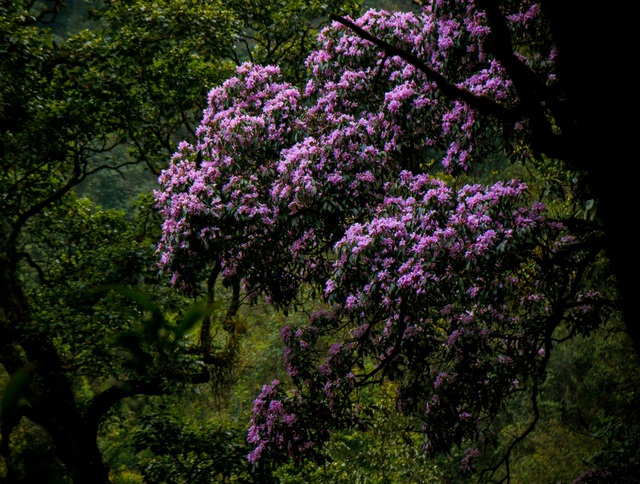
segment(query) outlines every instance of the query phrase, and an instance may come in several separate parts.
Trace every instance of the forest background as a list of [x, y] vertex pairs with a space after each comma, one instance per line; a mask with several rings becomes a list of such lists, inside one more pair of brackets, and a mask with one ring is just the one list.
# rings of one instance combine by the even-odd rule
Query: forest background
[[[338, 429], [314, 460], [249, 463], [247, 433], [254, 401], [264, 385], [286, 378], [281, 329], [304, 324], [306, 312], [280, 312], [264, 302], [246, 303], [238, 286], [218, 284], [194, 295], [177, 291], [157, 265], [162, 223], [152, 193], [182, 139], [194, 141], [210, 89], [226, 81], [244, 61], [279, 65], [286, 81], [299, 85], [305, 82], [304, 60], [316, 46], [316, 35], [332, 13], [357, 17], [369, 8], [407, 11], [421, 8], [412, 2], [302, 1], [182, 1], [29, 2], [10, 0], [0, 4], [1, 37], [0, 124], [2, 234], [0, 260], [2, 303], [0, 325], [1, 401], [0, 482], [155, 482], [456, 482], [461, 481], [564, 482], [611, 474], [613, 482], [635, 482], [640, 448], [637, 353], [613, 304], [583, 331], [558, 331], [535, 406], [522, 395], [507, 400], [492, 424], [501, 436], [471, 472], [461, 472], [464, 445], [427, 456], [419, 421], [395, 409], [396, 382], [388, 379], [360, 395], [372, 413], [359, 427]], [[598, 225], [597, 202], [584, 188], [582, 175], [550, 160], [534, 166], [498, 160], [494, 166], [459, 175], [459, 182], [523, 178], [534, 194], [568, 219]], [[595, 286], [610, 287], [613, 281], [601, 252], [590, 276]]]

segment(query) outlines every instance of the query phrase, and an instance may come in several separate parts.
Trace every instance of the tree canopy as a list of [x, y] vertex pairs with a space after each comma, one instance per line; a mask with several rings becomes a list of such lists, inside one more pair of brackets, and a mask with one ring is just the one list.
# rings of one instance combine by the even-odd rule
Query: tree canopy
[[[490, 479], [507, 460], [513, 448], [536, 426], [539, 387], [556, 340], [597, 329], [619, 305], [618, 289], [629, 334], [636, 340], [634, 317], [625, 304], [633, 285], [619, 258], [632, 265], [636, 258], [614, 234], [624, 226], [616, 212], [622, 199], [604, 182], [601, 159], [610, 143], [594, 150], [593, 132], [610, 129], [599, 116], [610, 100], [597, 97], [593, 110], [584, 109], [584, 90], [575, 77], [582, 47], [561, 28], [570, 11], [544, 2], [428, 1], [420, 13], [371, 11], [356, 19], [335, 16], [319, 37], [319, 46], [307, 59], [308, 81], [300, 88], [285, 81], [277, 67], [248, 63], [239, 67], [235, 76], [213, 89], [194, 143], [182, 143], [161, 178], [156, 200], [165, 220], [160, 248], [162, 264], [181, 288], [194, 292], [208, 272], [231, 284], [241, 284], [250, 300], [262, 299], [284, 310], [310, 310], [309, 323], [282, 331], [289, 382], [267, 384], [256, 401], [249, 439], [255, 446], [250, 461], [312, 456], [335, 428], [358, 425], [367, 419], [357, 396], [360, 389], [389, 379], [397, 384], [396, 407], [421, 421], [427, 452], [440, 453], [462, 446], [461, 472], [474, 471], [475, 462], [496, 438], [495, 418], [514, 395], [527, 394], [534, 417], [484, 472]], [[573, 194], [587, 193], [581, 210], [565, 212], [558, 202], [546, 208], [520, 180], [505, 180], [490, 185], [460, 183], [463, 174], [480, 165], [516, 161], [547, 170], [559, 168], [586, 177], [572, 186]], [[618, 286], [602, 284], [603, 249], [612, 260]], [[309, 294], [315, 297], [316, 308], [303, 308]], [[597, 200], [595, 215], [589, 196]]]

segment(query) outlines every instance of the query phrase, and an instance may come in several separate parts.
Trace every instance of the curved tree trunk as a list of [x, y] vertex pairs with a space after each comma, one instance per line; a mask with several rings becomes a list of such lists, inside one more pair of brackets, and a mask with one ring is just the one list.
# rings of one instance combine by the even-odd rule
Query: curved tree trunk
[[554, 14], [554, 33], [563, 56], [559, 68], [559, 74], [567, 87], [569, 106], [575, 117], [577, 132], [573, 148], [575, 153], [574, 166], [588, 173], [590, 185], [599, 204], [599, 212], [606, 235], [607, 251], [619, 290], [620, 306], [628, 333], [635, 345], [636, 354], [640, 356], [640, 323], [635, 303], [639, 293], [640, 257], [635, 238], [636, 210], [640, 203], [640, 189], [636, 180], [637, 164], [634, 143], [637, 139], [637, 122], [635, 115], [638, 93], [637, 83], [632, 82], [632, 66], [636, 57], [635, 26], [630, 25], [634, 17], [629, 10], [629, 4], [619, 1], [600, 6], [588, 6], [576, 0], [548, 0], [542, 3]]
[[20, 417], [26, 417], [43, 428], [53, 441], [56, 454], [64, 466], [66, 471], [76, 484], [100, 484], [109, 482], [108, 472], [97, 444], [97, 429], [95, 425], [89, 425], [77, 406], [71, 383], [67, 377], [56, 349], [47, 336], [33, 326], [28, 303], [17, 275], [15, 259], [0, 256], [0, 281], [1, 307], [0, 331], [2, 338], [0, 345], [0, 362], [11, 376], [30, 365], [33, 369], [32, 381], [21, 390], [28, 403], [19, 409], [18, 416], [9, 423], [6, 417], [3, 422], [2, 435], [3, 453], [9, 458], [8, 442], [12, 428], [18, 423]]

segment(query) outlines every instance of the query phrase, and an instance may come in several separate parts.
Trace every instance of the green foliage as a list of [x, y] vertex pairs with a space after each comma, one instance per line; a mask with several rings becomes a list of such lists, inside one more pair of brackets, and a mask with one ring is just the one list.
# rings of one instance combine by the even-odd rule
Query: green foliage
[[393, 11], [419, 11], [420, 7], [418, 2], [411, 0], [365, 0], [363, 6], [365, 10], [371, 8], [380, 10]]
[[166, 414], [157, 415], [149, 414], [140, 418], [140, 427], [133, 437], [133, 450], [140, 453], [140, 465], [146, 482], [163, 483], [200, 483], [237, 482], [249, 483], [254, 482], [265, 482], [265, 477], [253, 472], [246, 459], [249, 449], [245, 438], [246, 430], [239, 426], [225, 428], [218, 423], [203, 424], [201, 428], [195, 427]]
[[373, 403], [376, 408], [376, 414], [369, 419], [367, 425], [361, 429], [343, 430], [335, 433], [322, 453], [323, 462], [317, 465], [306, 461], [300, 466], [288, 464], [276, 470], [275, 474], [281, 483], [312, 482], [324, 483], [391, 484], [399, 483], [434, 484], [446, 481], [436, 462], [427, 457], [423, 449], [424, 442], [416, 423], [398, 414], [393, 404], [394, 385], [389, 384], [378, 389], [371, 390], [365, 398]]
[[103, 28], [81, 32], [66, 42], [76, 58], [91, 58], [91, 64], [78, 73], [91, 88], [93, 97], [101, 99], [110, 109], [115, 124], [108, 132], [112, 142], [125, 143], [130, 153], [130, 158], [116, 152], [121, 164], [144, 162], [154, 171], [163, 166], [175, 147], [177, 136], [189, 136], [201, 112], [209, 85], [221, 81], [228, 73], [231, 65], [222, 58], [232, 46], [234, 18], [219, 2], [200, 3], [191, 1], [171, 2], [106, 2], [98, 15]]
[[[614, 320], [589, 335], [579, 335], [567, 340], [558, 330], [559, 338], [549, 363], [546, 379], [537, 394], [535, 411], [529, 398], [511, 401], [493, 425], [506, 436], [519, 435], [534, 422], [535, 427], [532, 433], [512, 448], [509, 458], [509, 477], [512, 482], [525, 482], [534, 484], [557, 483], [568, 483], [592, 468], [623, 467], [638, 457], [638, 433], [639, 423], [637, 387], [639, 383], [637, 359], [628, 337], [620, 328], [620, 323]], [[511, 438], [501, 438], [498, 450], [502, 451], [512, 445]], [[492, 477], [497, 480], [507, 477], [503, 468]], [[484, 449], [490, 457], [491, 449]], [[487, 464], [478, 461], [479, 466]]]
[[640, 374], [638, 370], [638, 357], [628, 337], [616, 322], [611, 322], [596, 335], [576, 338], [560, 352], [557, 361], [551, 366], [544, 396], [557, 404], [562, 421], [573, 431], [595, 442], [593, 454], [586, 461], [589, 465], [600, 467], [622, 465], [640, 458], [640, 441], [638, 437], [640, 426], [640, 397], [637, 390], [640, 384]]
[[126, 316], [128, 304], [122, 296], [96, 293], [94, 289], [106, 285], [136, 285], [143, 274], [142, 268], [147, 266], [153, 255], [153, 251], [146, 241], [137, 238], [130, 222], [126, 220], [123, 212], [101, 210], [87, 200], [69, 196], [61, 203], [46, 211], [29, 227], [32, 281], [27, 287], [29, 296], [39, 303], [34, 309], [35, 327], [44, 336], [58, 342], [60, 351], [70, 368], [88, 370], [94, 378], [111, 376], [108, 370], [111, 366], [111, 351], [118, 333], [129, 330], [136, 319], [141, 317], [142, 312]]
[[[124, 211], [129, 216], [137, 211], [139, 203], [139, 197], [152, 192], [157, 186], [157, 178], [146, 166], [138, 165], [130, 165], [117, 170], [107, 170], [98, 172], [77, 186], [75, 190], [81, 198], [86, 198], [105, 209], [114, 209]], [[123, 159], [127, 159], [128, 156], [124, 147], [118, 147]]]
[[236, 13], [242, 27], [238, 37], [237, 50], [233, 56], [237, 63], [247, 60], [261, 65], [276, 64], [280, 66], [285, 78], [294, 83], [304, 81], [304, 62], [309, 52], [315, 47], [316, 35], [321, 27], [325, 24], [329, 14], [358, 14], [362, 4], [361, 0], [331, 0], [327, 1], [289, 0], [268, 1], [260, 0], [233, 0], [226, 2], [228, 7]]

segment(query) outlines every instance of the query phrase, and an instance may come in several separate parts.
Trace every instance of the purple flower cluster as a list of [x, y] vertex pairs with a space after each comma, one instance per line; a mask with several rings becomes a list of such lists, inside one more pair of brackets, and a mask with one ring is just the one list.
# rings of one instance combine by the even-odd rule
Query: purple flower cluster
[[[437, 177], [423, 174], [435, 159], [450, 172], [466, 168], [482, 154], [481, 146], [493, 143], [491, 126], [464, 102], [448, 100], [424, 73], [397, 57], [389, 56], [335, 22], [320, 33], [319, 48], [306, 59], [310, 79], [302, 91], [282, 81], [278, 67], [243, 64], [233, 77], [211, 91], [195, 145], [182, 143], [159, 181], [161, 186], [155, 195], [164, 223], [159, 249], [161, 267], [173, 274], [174, 282], [188, 289], [197, 286], [200, 269], [214, 259], [222, 265], [222, 278], [239, 278], [250, 297], [264, 296], [278, 307], [289, 307], [303, 287], [311, 287], [332, 311], [315, 315], [308, 327], [284, 329], [285, 361], [295, 392], [286, 391], [278, 381], [264, 387], [256, 402], [248, 440], [256, 447], [249, 457], [252, 462], [282, 454], [298, 458], [316, 449], [329, 435], [328, 427], [352, 424], [358, 418], [353, 396], [359, 386], [388, 377], [396, 382], [398, 408], [423, 420], [428, 449], [438, 451], [489, 436], [487, 424], [500, 409], [505, 398], [524, 388], [524, 382], [543, 371], [550, 351], [550, 336], [567, 312], [573, 311], [573, 324], [578, 325], [597, 307], [598, 293], [582, 287], [574, 271], [559, 264], [577, 246], [561, 224], [544, 219], [545, 206], [529, 202], [526, 185], [515, 180], [487, 186], [468, 185], [456, 190]], [[518, 100], [503, 69], [486, 48], [489, 32], [484, 13], [470, 0], [430, 2], [420, 14], [370, 11], [354, 22], [374, 35], [419, 56], [436, 72], [446, 76], [458, 87], [507, 105]], [[541, 35], [536, 4], [526, 1], [508, 3], [507, 21], [515, 37]], [[549, 83], [553, 82], [553, 49], [526, 56], [517, 51], [518, 60], [538, 70]], [[470, 449], [462, 465], [470, 470], [477, 453]]]
[[284, 451], [291, 455], [302, 455], [313, 447], [313, 442], [306, 439], [296, 431], [296, 425], [300, 419], [295, 412], [302, 411], [296, 408], [296, 399], [286, 395], [280, 387], [279, 381], [275, 380], [269, 385], [264, 385], [260, 394], [254, 402], [254, 416], [251, 422], [251, 426], [248, 436], [248, 442], [256, 445], [248, 457], [250, 462], [255, 463], [269, 450]]
[[[318, 371], [328, 377], [350, 375], [355, 382], [364, 381], [374, 374], [404, 374], [407, 380], [398, 384], [398, 407], [421, 415], [430, 446], [440, 450], [480, 433], [485, 414], [497, 411], [504, 397], [515, 392], [527, 374], [537, 370], [540, 364], [539, 351], [548, 337], [547, 314], [552, 311], [545, 292], [546, 282], [539, 279], [535, 252], [546, 246], [550, 254], [559, 248], [551, 242], [560, 235], [561, 226], [545, 223], [542, 204], [534, 204], [528, 209], [523, 208], [526, 186], [519, 182], [498, 183], [490, 187], [465, 186], [456, 193], [436, 178], [402, 172], [395, 183], [386, 184], [386, 196], [365, 222], [352, 224], [336, 244], [331, 276], [324, 286], [325, 299], [334, 306], [334, 319], [349, 320], [353, 328], [347, 338], [343, 336], [339, 347], [332, 346], [326, 361]], [[350, 373], [358, 360], [365, 358], [369, 363], [369, 372]], [[297, 376], [302, 370], [294, 366], [290, 373]], [[332, 334], [331, 325], [325, 324], [325, 334]]]
[[[188, 287], [195, 285], [197, 269], [214, 253], [221, 258], [226, 276], [245, 277], [257, 294], [264, 291], [255, 268], [240, 261], [253, 259], [260, 247], [266, 244], [300, 262], [295, 272], [288, 271], [286, 263], [276, 265], [289, 282], [285, 300], [308, 275], [304, 267], [327, 242], [333, 243], [348, 221], [334, 229], [336, 214], [370, 209], [380, 202], [381, 184], [397, 175], [403, 164], [419, 170], [436, 157], [449, 169], [466, 168], [473, 158], [474, 149], [487, 133], [473, 110], [463, 103], [446, 101], [424, 74], [397, 57], [388, 58], [368, 42], [335, 24], [323, 30], [319, 37], [321, 47], [306, 59], [311, 76], [303, 92], [281, 80], [277, 66], [240, 65], [236, 75], [211, 91], [195, 145], [181, 144], [170, 165], [160, 176], [161, 189], [156, 192], [157, 205], [165, 220], [159, 250], [162, 266], [173, 274], [174, 281]], [[426, 59], [434, 70], [448, 73], [454, 64], [460, 88], [505, 102], [516, 98], [499, 64], [483, 51], [487, 33], [481, 13], [474, 11], [473, 2], [453, 2], [453, 6], [469, 14], [463, 24], [436, 4], [423, 10], [422, 14], [370, 11], [355, 22], [373, 33]], [[296, 229], [299, 219], [316, 218], [314, 231]], [[284, 244], [276, 232], [286, 234]], [[531, 23], [533, 13], [523, 16]]]

